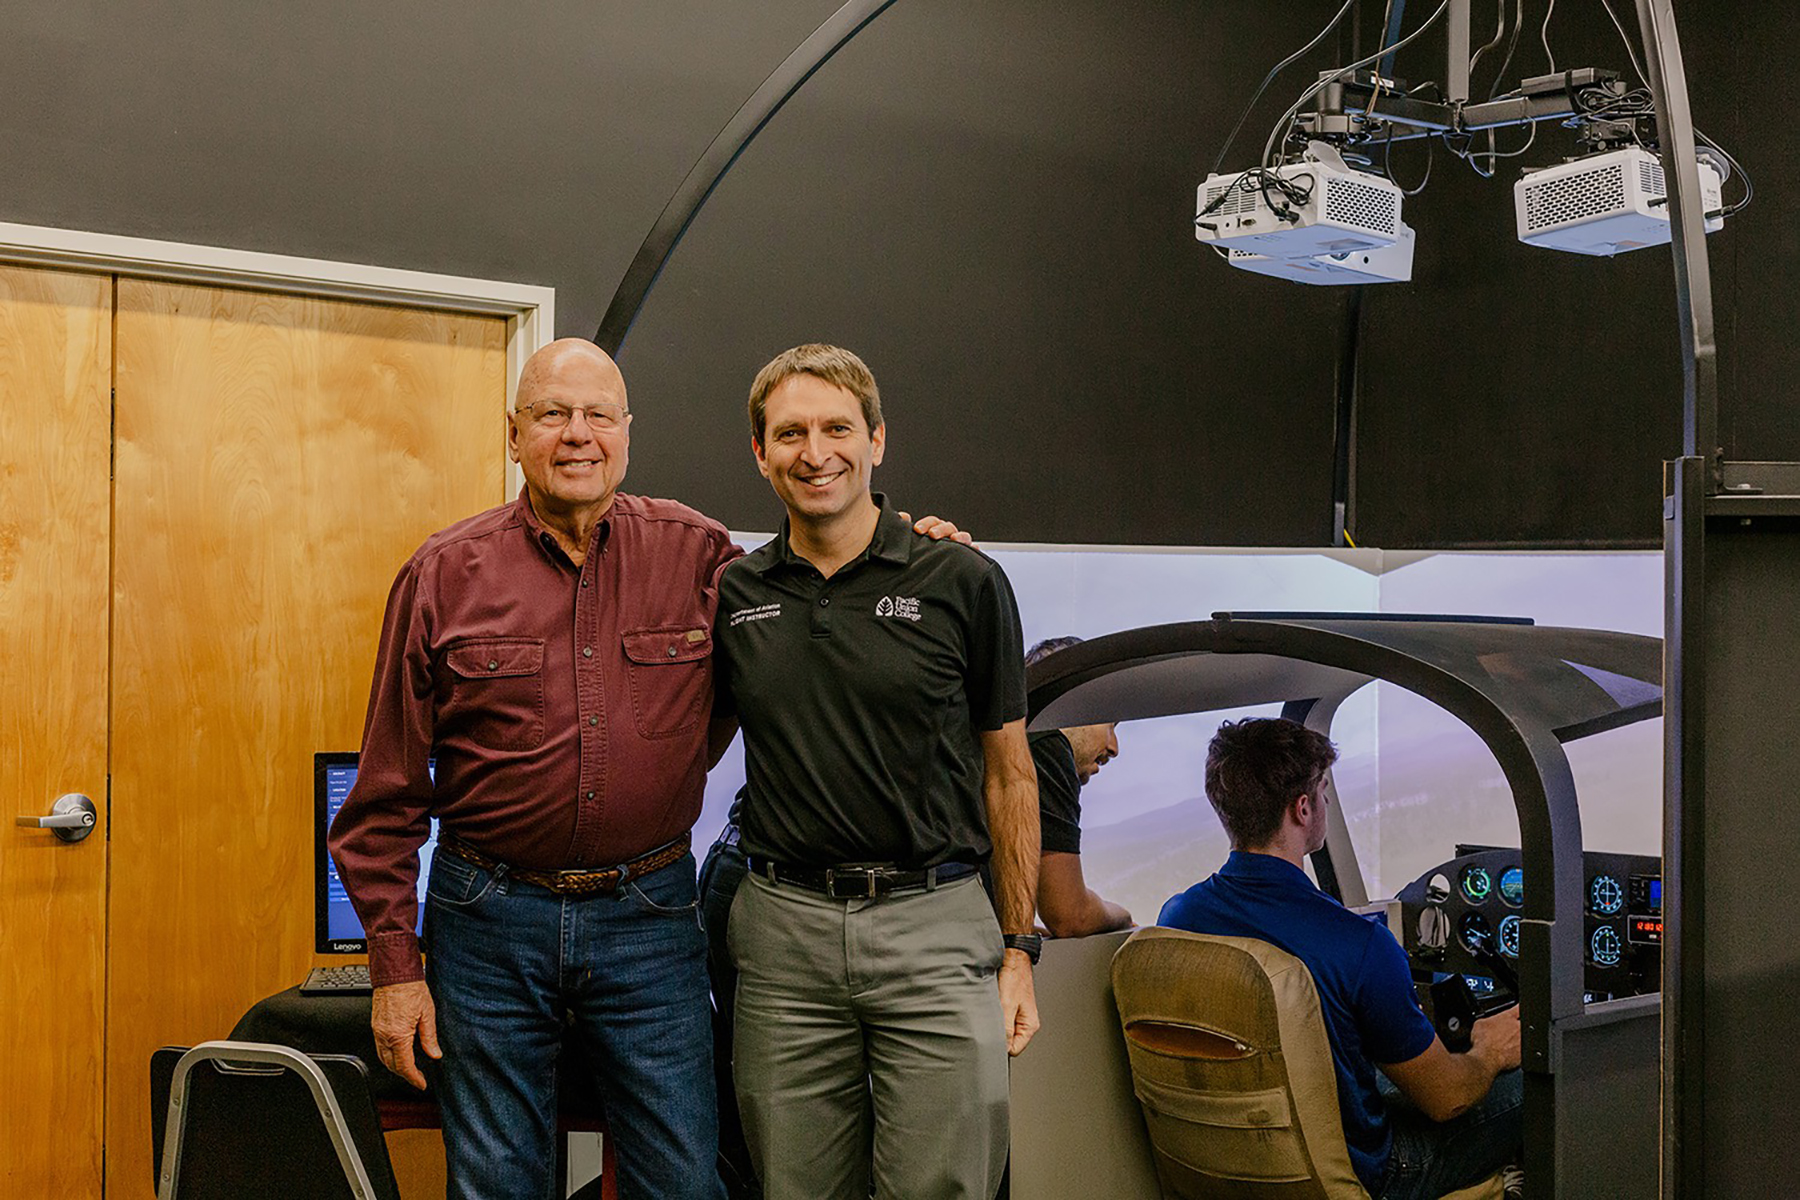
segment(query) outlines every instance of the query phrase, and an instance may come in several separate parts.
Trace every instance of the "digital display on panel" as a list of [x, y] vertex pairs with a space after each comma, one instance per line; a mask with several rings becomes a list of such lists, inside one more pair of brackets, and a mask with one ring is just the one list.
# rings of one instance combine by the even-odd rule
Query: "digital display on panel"
[[[335, 861], [327, 854], [324, 858], [324, 885], [326, 897], [326, 933], [331, 941], [364, 939], [364, 932], [339, 875]], [[357, 777], [357, 769], [354, 765], [336, 764], [324, 767], [326, 796], [326, 829], [339, 812]], [[417, 932], [421, 932], [429, 870], [438, 835], [438, 820], [431, 819], [429, 838], [419, 850], [420, 864], [418, 883], [419, 910]]]
[[1648, 875], [1631, 876], [1630, 885], [1630, 910], [1635, 913], [1660, 914], [1662, 910], [1662, 881], [1660, 876]]

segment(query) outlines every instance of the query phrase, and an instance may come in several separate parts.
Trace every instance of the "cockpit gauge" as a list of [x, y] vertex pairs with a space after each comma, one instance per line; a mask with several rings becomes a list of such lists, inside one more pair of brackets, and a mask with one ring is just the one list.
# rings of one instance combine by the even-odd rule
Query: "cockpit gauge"
[[1490, 951], [1492, 947], [1492, 932], [1488, 921], [1478, 912], [1464, 912], [1458, 921], [1458, 938], [1462, 945], [1473, 954], [1481, 954]]
[[1596, 927], [1590, 937], [1590, 958], [1597, 965], [1603, 967], [1618, 966], [1622, 957], [1623, 943], [1616, 928], [1610, 924]]
[[1591, 911], [1598, 915], [1605, 916], [1616, 915], [1623, 907], [1625, 899], [1625, 891], [1619, 880], [1610, 874], [1595, 875], [1590, 883], [1589, 900]]
[[1516, 959], [1519, 955], [1520, 947], [1521, 920], [1517, 914], [1510, 914], [1502, 919], [1498, 927], [1497, 940], [1500, 952], [1507, 957]]
[[1521, 867], [1514, 866], [1506, 869], [1501, 875], [1499, 881], [1499, 892], [1502, 900], [1507, 904], [1514, 907], [1521, 906], [1524, 898], [1524, 876]]
[[1469, 903], [1478, 905], [1483, 903], [1489, 898], [1493, 886], [1492, 877], [1486, 868], [1478, 865], [1471, 865], [1464, 868], [1460, 874], [1459, 880], [1461, 891]]

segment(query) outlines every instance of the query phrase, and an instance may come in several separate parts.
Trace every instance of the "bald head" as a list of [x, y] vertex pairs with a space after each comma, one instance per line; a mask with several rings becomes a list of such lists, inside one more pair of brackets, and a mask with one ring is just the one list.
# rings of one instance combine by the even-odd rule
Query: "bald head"
[[630, 418], [623, 378], [613, 360], [592, 342], [573, 337], [554, 341], [530, 356], [521, 373], [514, 412], [507, 422], [510, 457], [520, 465], [535, 513], [547, 523], [571, 533], [570, 545], [581, 550], [591, 526], [609, 507], [628, 466]]
[[515, 405], [524, 409], [542, 397], [541, 393], [554, 382], [562, 382], [596, 394], [594, 398], [610, 400], [622, 406], [627, 404], [625, 384], [622, 375], [614, 361], [591, 340], [571, 337], [555, 340], [533, 353], [522, 368]]

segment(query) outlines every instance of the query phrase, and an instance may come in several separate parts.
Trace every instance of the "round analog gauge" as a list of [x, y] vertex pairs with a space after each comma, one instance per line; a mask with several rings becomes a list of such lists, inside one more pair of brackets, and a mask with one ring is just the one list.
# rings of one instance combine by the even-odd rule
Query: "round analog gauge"
[[1608, 874], [1594, 876], [1590, 884], [1589, 900], [1592, 911], [1598, 915], [1609, 916], [1617, 914], [1623, 908], [1625, 896], [1623, 887], [1616, 878]]
[[1522, 904], [1524, 897], [1524, 880], [1522, 868], [1514, 866], [1506, 869], [1501, 875], [1499, 881], [1499, 890], [1501, 898], [1506, 904], [1516, 907]]
[[1492, 878], [1488, 870], [1480, 866], [1472, 865], [1464, 868], [1460, 875], [1460, 885], [1463, 895], [1470, 903], [1479, 905], [1487, 900], [1492, 890]]
[[1487, 920], [1480, 913], [1466, 912], [1458, 920], [1458, 937], [1462, 945], [1472, 953], [1484, 953], [1491, 948], [1491, 929]]
[[1520, 917], [1515, 914], [1510, 914], [1503, 918], [1498, 927], [1497, 940], [1501, 953], [1509, 958], [1517, 958], [1520, 950]]
[[1610, 925], [1601, 925], [1594, 930], [1590, 939], [1590, 957], [1595, 964], [1604, 967], [1618, 966], [1622, 957], [1622, 942], [1616, 929]]

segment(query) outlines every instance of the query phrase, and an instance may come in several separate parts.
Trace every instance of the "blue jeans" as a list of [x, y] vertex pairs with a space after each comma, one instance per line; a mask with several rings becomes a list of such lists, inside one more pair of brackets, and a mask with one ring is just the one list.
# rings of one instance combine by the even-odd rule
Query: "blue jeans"
[[1385, 1076], [1377, 1076], [1383, 1099], [1387, 1102], [1393, 1138], [1390, 1155], [1377, 1200], [1433, 1200], [1487, 1178], [1504, 1165], [1517, 1162], [1522, 1148], [1523, 1074], [1515, 1068], [1498, 1076], [1484, 1099], [1460, 1116], [1442, 1123], [1432, 1121], [1410, 1104]]
[[[717, 1137], [704, 940], [698, 922], [693, 856], [628, 883], [615, 896], [564, 897], [439, 852], [431, 871], [425, 929], [426, 965], [444, 1057], [438, 1073], [451, 1200], [559, 1197], [555, 1137], [559, 1070], [590, 1072], [616, 1143], [620, 1200], [723, 1200], [715, 1163]], [[558, 1064], [565, 1033], [581, 1057]]]

